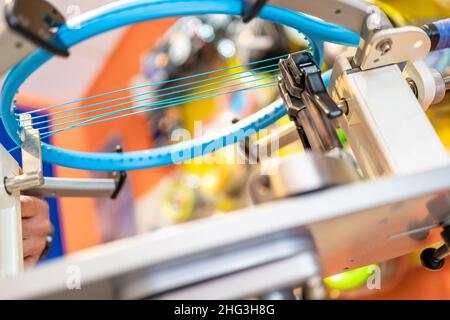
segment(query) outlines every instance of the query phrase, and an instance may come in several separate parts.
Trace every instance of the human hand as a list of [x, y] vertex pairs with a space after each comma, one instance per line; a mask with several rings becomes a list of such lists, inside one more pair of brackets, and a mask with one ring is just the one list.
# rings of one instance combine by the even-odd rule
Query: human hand
[[48, 203], [44, 200], [35, 197], [25, 196], [20, 197], [22, 216], [22, 229], [23, 243], [24, 263], [26, 268], [34, 266], [39, 260], [47, 245], [47, 238], [52, 232], [52, 226], [50, 220]]

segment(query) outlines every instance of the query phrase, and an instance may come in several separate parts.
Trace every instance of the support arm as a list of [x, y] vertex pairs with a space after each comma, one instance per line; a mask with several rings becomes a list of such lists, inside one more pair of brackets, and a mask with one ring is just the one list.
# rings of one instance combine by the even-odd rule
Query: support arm
[[393, 27], [384, 13], [377, 7], [367, 2], [358, 0], [316, 0], [312, 1], [306, 0], [273, 0], [268, 4], [300, 12], [317, 17], [331, 23], [337, 24], [355, 32], [364, 37], [366, 22], [369, 16], [376, 13], [379, 14], [378, 22], [380, 23], [381, 28]]

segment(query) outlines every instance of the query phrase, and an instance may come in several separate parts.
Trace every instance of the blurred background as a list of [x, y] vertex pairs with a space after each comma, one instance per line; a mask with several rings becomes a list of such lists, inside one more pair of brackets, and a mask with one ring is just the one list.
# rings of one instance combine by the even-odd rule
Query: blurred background
[[[295, 31], [256, 19], [245, 25], [236, 17], [213, 15], [152, 21], [113, 31], [80, 44], [72, 49], [70, 60], [54, 58], [29, 79], [19, 92], [18, 105], [21, 110], [31, 110], [122, 88], [172, 80], [198, 73], [251, 63], [307, 48], [308, 43]], [[214, 215], [221, 215], [249, 205], [246, 182], [252, 168], [244, 164], [198, 164], [194, 162], [177, 166], [130, 172], [125, 188], [116, 201], [105, 199], [65, 199], [49, 200], [56, 237], [49, 259], [103, 243], [154, 230], [166, 226]], [[203, 121], [203, 134], [218, 127], [224, 127], [253, 113], [276, 99], [278, 93], [276, 87], [232, 93], [185, 104], [176, 108], [170, 108], [85, 128], [81, 128], [50, 137], [52, 144], [76, 150], [103, 152], [112, 152], [118, 144], [126, 151], [141, 150], [173, 143], [171, 136], [175, 129], [186, 129], [195, 137], [194, 121]], [[447, 266], [441, 273], [431, 273], [419, 267], [418, 253], [395, 260], [381, 263], [383, 274], [383, 288], [375, 292], [364, 289], [367, 273], [364, 268], [326, 279], [330, 299], [361, 298], [375, 298], [450, 299], [450, 270]], [[398, 26], [409, 24], [418, 25], [450, 16], [450, 0], [415, 0], [386, 0], [373, 2], [385, 10], [394, 24]], [[446, 100], [441, 104], [432, 107], [428, 114], [444, 143], [450, 148], [450, 101]], [[107, 0], [51, 0], [69, 18], [114, 1]], [[71, 177], [104, 177], [108, 173], [84, 171], [45, 165], [45, 175]], [[450, 51], [444, 50], [430, 55], [427, 62], [444, 74], [450, 74]], [[324, 70], [330, 68], [336, 55], [347, 49], [327, 44]], [[216, 158], [234, 156], [235, 148], [226, 148], [215, 154]], [[0, 127], [0, 142], [8, 147], [14, 145]], [[280, 151], [285, 154], [299, 151], [301, 147], [294, 145]], [[277, 125], [287, 124], [289, 119], [281, 119]], [[42, 112], [43, 117], [52, 117]]]

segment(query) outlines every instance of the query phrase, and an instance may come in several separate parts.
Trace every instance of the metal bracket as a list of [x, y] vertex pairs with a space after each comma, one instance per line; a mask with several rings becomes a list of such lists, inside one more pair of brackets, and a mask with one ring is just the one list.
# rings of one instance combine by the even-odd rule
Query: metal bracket
[[44, 182], [42, 166], [41, 143], [39, 132], [38, 130], [32, 127], [32, 122], [31, 115], [27, 114], [20, 114], [20, 120], [23, 126], [22, 137], [23, 142], [22, 147], [22, 161], [23, 163], [22, 174], [14, 177], [5, 177], [5, 181], [4, 183], [6, 191], [10, 194], [28, 189], [34, 187], [41, 186]]
[[[316, 0], [312, 1], [290, 0], [272, 0], [271, 5], [297, 11], [320, 18], [328, 22], [340, 25], [363, 36], [363, 28], [368, 16], [376, 9], [382, 11], [372, 4], [365, 1], [357, 0]], [[389, 23], [387, 17], [384, 22]]]
[[289, 115], [291, 119], [296, 125], [301, 139], [305, 149], [312, 149], [316, 151], [327, 152], [336, 149], [343, 149], [332, 122], [335, 119], [343, 115], [345, 111], [345, 103], [338, 105], [334, 102], [328, 94], [325, 86], [321, 77], [321, 72], [318, 66], [314, 62], [312, 57], [307, 51], [302, 51], [288, 56], [288, 58], [280, 60], [280, 69], [282, 75], [279, 80], [279, 89], [286, 106]]
[[367, 70], [393, 64], [397, 64], [405, 62], [412, 62], [424, 60], [430, 51], [431, 47], [431, 41], [427, 34], [420, 28], [411, 26], [406, 26], [399, 28], [376, 29], [368, 31], [371, 35], [364, 41], [362, 41], [353, 60], [353, 65], [363, 70]]
[[423, 60], [430, 50], [431, 46], [431, 39], [421, 28], [409, 26], [398, 28], [394, 28], [386, 15], [380, 8], [366, 1], [354, 0], [323, 0], [307, 1], [285, 0], [272, 0], [271, 4], [277, 6], [297, 11], [320, 18], [328, 22], [337, 24], [355, 32], [361, 36], [361, 40], [356, 54], [353, 60], [354, 67], [358, 67], [362, 70], [366, 70], [387, 65], [411, 61]]
[[21, 192], [25, 195], [44, 197], [108, 197], [115, 199], [122, 189], [125, 183], [127, 176], [126, 172], [112, 172], [112, 178], [104, 179], [85, 179], [63, 178], [56, 178], [44, 177], [43, 173], [40, 136], [38, 130], [33, 128], [30, 114], [20, 114], [20, 120], [23, 126], [22, 137], [23, 141], [22, 148], [22, 159], [23, 165], [22, 174], [14, 177], [5, 177], [4, 183], [6, 191], [10, 194], [17, 192]]

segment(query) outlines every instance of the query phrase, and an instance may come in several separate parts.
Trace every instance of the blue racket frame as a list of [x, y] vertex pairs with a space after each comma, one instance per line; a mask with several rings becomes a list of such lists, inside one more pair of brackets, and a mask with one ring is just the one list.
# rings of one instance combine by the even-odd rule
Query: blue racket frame
[[[279, 100], [251, 116], [212, 135], [208, 135], [185, 142], [148, 150], [120, 153], [92, 153], [68, 150], [42, 143], [42, 153], [43, 161], [56, 165], [80, 169], [107, 171], [141, 169], [169, 165], [182, 162], [217, 150], [228, 145], [236, 143], [272, 124], [286, 114], [283, 103]], [[140, 22], [170, 17], [211, 14], [241, 15], [243, 11], [243, 0], [135, 0], [133, 1], [121, 1], [93, 11], [68, 22], [68, 24], [61, 27], [58, 34], [65, 45], [69, 48], [83, 41], [110, 30]], [[293, 28], [307, 36], [316, 61], [320, 66], [323, 61], [323, 43], [330, 42], [350, 46], [357, 46], [359, 42], [359, 35], [341, 27], [321, 21], [293, 11], [267, 5], [259, 12], [259, 17], [265, 20]], [[39, 49], [11, 70], [5, 80], [0, 97], [2, 120], [8, 134], [17, 145], [21, 145], [21, 127], [14, 110], [14, 98], [20, 87], [28, 77], [54, 56], [50, 52]]]

